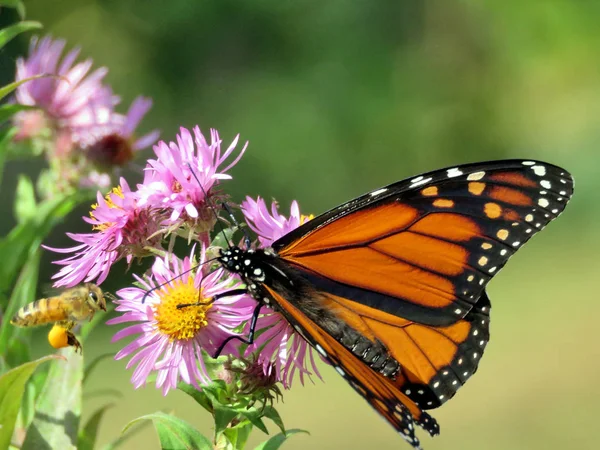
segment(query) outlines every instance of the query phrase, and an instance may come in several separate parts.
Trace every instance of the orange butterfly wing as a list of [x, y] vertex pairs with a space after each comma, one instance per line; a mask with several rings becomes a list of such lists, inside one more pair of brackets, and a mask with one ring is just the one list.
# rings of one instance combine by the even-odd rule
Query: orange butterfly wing
[[399, 432], [404, 439], [416, 448], [420, 448], [419, 441], [415, 434], [414, 423], [419, 424], [433, 436], [439, 434], [439, 428], [436, 421], [423, 411], [390, 379], [374, 371], [366, 365], [326, 331], [308, 317], [290, 301], [269, 287], [265, 286], [266, 291], [282, 309], [282, 313], [311, 344], [324, 356], [361, 396], [362, 396]]
[[545, 163], [529, 161], [500, 161], [469, 165], [433, 172], [374, 191], [313, 219], [274, 243], [273, 248], [283, 260], [303, 271], [316, 288], [372, 309], [375, 316], [384, 312], [419, 323], [436, 326], [447, 326], [466, 316], [480, 297], [486, 285], [520, 247], [563, 211], [573, 192], [573, 179], [564, 169]]
[[523, 244], [563, 211], [573, 192], [573, 180], [565, 170], [547, 163], [515, 160], [479, 163], [435, 171], [376, 190], [340, 206], [306, 223], [272, 244], [277, 255], [267, 252], [261, 257], [258, 284], [265, 292], [264, 303], [272, 304], [338, 371], [413, 447], [420, 448], [414, 432], [414, 422], [420, 425], [433, 435], [439, 432], [437, 422], [421, 410], [437, 407], [450, 398], [475, 371], [489, 337], [489, 319], [490, 303], [484, 287]]

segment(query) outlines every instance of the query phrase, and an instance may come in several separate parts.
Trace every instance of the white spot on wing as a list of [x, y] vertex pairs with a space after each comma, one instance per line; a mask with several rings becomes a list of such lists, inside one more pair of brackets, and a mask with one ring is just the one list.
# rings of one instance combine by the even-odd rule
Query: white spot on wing
[[453, 178], [459, 176], [463, 174], [464, 173], [457, 168], [452, 168], [447, 170], [447, 175], [449, 178]]
[[385, 188], [383, 188], [372, 192], [369, 195], [372, 197], [374, 197], [386, 192], [389, 189]]
[[414, 187], [426, 184], [431, 181], [432, 181], [432, 179], [430, 176], [429, 178], [425, 178], [415, 182], [413, 179], [413, 183], [410, 187]]
[[478, 171], [480, 172], [475, 172], [470, 174], [467, 176], [467, 180], [472, 181], [476, 181], [481, 179], [484, 177], [485, 173], [484, 171]]
[[523, 161], [522, 164], [526, 166], [531, 166], [535, 165], [535, 162], [531, 161]]
[[318, 344], [316, 344], [315, 348], [322, 356], [327, 357], [327, 354], [323, 348]]
[[538, 165], [534, 165], [532, 168], [535, 174], [539, 176], [543, 176], [546, 175], [546, 170], [544, 166]]
[[341, 367], [337, 366], [335, 366], [335, 370], [343, 377], [347, 376], [346, 375], [344, 371]]
[[538, 201], [538, 205], [542, 207], [547, 207], [549, 206], [549, 202], [548, 200], [544, 198], [540, 198]]
[[542, 180], [540, 183], [542, 187], [547, 188], [545, 189], [549, 189], [551, 188], [551, 184], [550, 181], [546, 180]]

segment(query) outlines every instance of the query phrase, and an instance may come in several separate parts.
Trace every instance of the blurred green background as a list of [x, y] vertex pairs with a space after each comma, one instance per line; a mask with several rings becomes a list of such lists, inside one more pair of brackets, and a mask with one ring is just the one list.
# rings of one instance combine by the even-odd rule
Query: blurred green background
[[[597, 449], [600, 443], [595, 421], [600, 415], [600, 355], [598, 331], [600, 272], [598, 228], [600, 116], [600, 2], [494, 0], [490, 1], [341, 1], [221, 0], [217, 1], [39, 0], [26, 2], [29, 19], [43, 21], [47, 31], [83, 48], [82, 54], [111, 69], [107, 79], [127, 104], [140, 93], [154, 98], [154, 107], [143, 125], [144, 130], [161, 128], [163, 140], [173, 139], [179, 126], [217, 127], [227, 141], [239, 132], [251, 145], [224, 188], [239, 202], [245, 195], [276, 197], [286, 212], [292, 199], [298, 199], [304, 213], [318, 213], [364, 192], [405, 177], [449, 165], [499, 158], [536, 158], [564, 166], [576, 176], [576, 195], [563, 216], [526, 247], [488, 287], [493, 304], [492, 339], [477, 374], [453, 400], [434, 413], [441, 425], [442, 435], [432, 440], [422, 435], [425, 449]], [[286, 426], [308, 429], [312, 436], [294, 436], [284, 449], [393, 449], [409, 447], [331, 368], [322, 367], [324, 383], [295, 384], [279, 407]], [[101, 442], [109, 442], [130, 419], [161, 409], [171, 410], [210, 434], [210, 419], [188, 397], [176, 391], [164, 398], [152, 387], [133, 391], [124, 361], [107, 360], [94, 375], [90, 392], [114, 387], [123, 393], [101, 425]], [[122, 346], [108, 343], [113, 330], [103, 327], [86, 344], [86, 357], [118, 350]], [[21, 39], [2, 55], [1, 76], [8, 81], [13, 75], [15, 57], [26, 49], [27, 39]], [[49, 245], [68, 246], [64, 231], [88, 231], [79, 218], [88, 211], [82, 210], [48, 240]], [[153, 430], [147, 427], [126, 448], [159, 449]], [[32, 166], [14, 162], [5, 179], [4, 192], [9, 192], [19, 172]], [[113, 290], [131, 283], [130, 275], [113, 275], [106, 286]], [[87, 416], [107, 400], [90, 394], [84, 411]], [[48, 253], [42, 279], [49, 279], [55, 269]], [[2, 215], [11, 205], [12, 197], [2, 198]], [[41, 334], [39, 353], [49, 352]], [[4, 233], [12, 224], [5, 219], [0, 226]], [[11, 12], [3, 11], [2, 21], [9, 21]], [[130, 173], [129, 181], [139, 179], [139, 172]], [[256, 430], [252, 443], [264, 439]]]

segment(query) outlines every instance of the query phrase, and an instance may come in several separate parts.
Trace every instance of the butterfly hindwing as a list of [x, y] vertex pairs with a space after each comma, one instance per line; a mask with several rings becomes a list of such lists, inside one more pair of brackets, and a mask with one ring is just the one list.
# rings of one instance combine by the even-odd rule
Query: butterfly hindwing
[[265, 286], [266, 291], [287, 319], [317, 350], [324, 357], [335, 367], [336, 371], [388, 421], [400, 434], [403, 438], [415, 448], [420, 449], [420, 443], [415, 433], [415, 424], [420, 425], [433, 436], [439, 434], [439, 427], [434, 419], [422, 410], [388, 378], [373, 370], [337, 340], [326, 330], [309, 318], [302, 310], [297, 307], [298, 303], [290, 301], [271, 288]]
[[[452, 397], [476, 371], [490, 338], [489, 329], [490, 320], [489, 316], [491, 306], [485, 290], [481, 297], [471, 311], [460, 321], [447, 327], [428, 327], [418, 324], [412, 324], [404, 330], [410, 338], [410, 344], [404, 345], [399, 341], [394, 342], [390, 350], [392, 354], [401, 354], [398, 358], [401, 364], [403, 378], [399, 377], [397, 383], [403, 392], [422, 409], [433, 409], [440, 406]], [[415, 357], [405, 357], [412, 347], [416, 347], [421, 352], [424, 365], [419, 372], [414, 369]], [[412, 332], [411, 327], [416, 328]], [[411, 349], [414, 355], [415, 349]]]
[[511, 160], [468, 165], [432, 172], [379, 189], [338, 207], [308, 222], [275, 242], [273, 247], [286, 262], [306, 272], [318, 289], [363, 305], [419, 323], [435, 326], [447, 326], [465, 317], [479, 299], [487, 283], [522, 245], [562, 212], [573, 191], [573, 180], [565, 170], [547, 163]]
[[[373, 364], [367, 350], [373, 342], [378, 342], [393, 359], [399, 363], [399, 368], [396, 374], [392, 377], [396, 386], [422, 409], [435, 409], [450, 399], [465, 382], [475, 373], [489, 339], [490, 303], [485, 290], [477, 303], [465, 317], [450, 325], [442, 327], [436, 327], [413, 322], [380, 312], [374, 314], [374, 310], [329, 294], [319, 294], [321, 306], [336, 315], [336, 319], [357, 331], [365, 338], [359, 341], [353, 336], [349, 338], [341, 338], [334, 333], [342, 345], [366, 364]], [[320, 315], [315, 317], [315, 322], [319, 322]], [[296, 274], [293, 278], [298, 279], [301, 275]], [[303, 302], [296, 302], [301, 308]]]

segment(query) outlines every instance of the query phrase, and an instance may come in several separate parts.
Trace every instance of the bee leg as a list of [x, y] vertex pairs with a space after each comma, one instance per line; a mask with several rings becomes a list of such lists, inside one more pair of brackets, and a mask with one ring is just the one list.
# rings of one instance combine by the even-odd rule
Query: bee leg
[[78, 350], [81, 355], [82, 353], [82, 346], [81, 344], [72, 332], [68, 331], [67, 332], [67, 342], [69, 346], [74, 346], [76, 353]]

